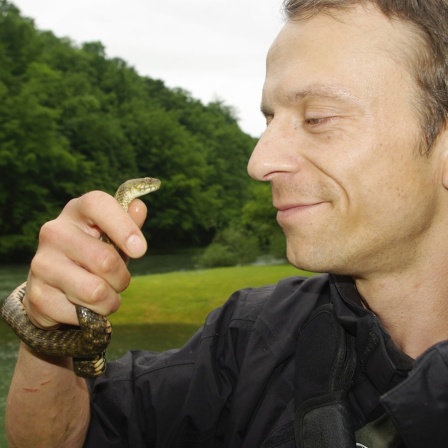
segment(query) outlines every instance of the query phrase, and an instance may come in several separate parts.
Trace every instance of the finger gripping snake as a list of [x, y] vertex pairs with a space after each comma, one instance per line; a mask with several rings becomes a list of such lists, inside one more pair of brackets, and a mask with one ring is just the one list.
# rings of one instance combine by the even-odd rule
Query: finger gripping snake
[[[26, 291], [26, 282], [14, 290], [5, 300], [1, 309], [1, 315], [5, 321], [25, 344], [38, 353], [53, 356], [68, 356], [73, 358], [73, 362], [75, 374], [81, 377], [97, 377], [104, 373], [106, 366], [105, 351], [110, 341], [112, 333], [112, 328], [108, 319], [82, 306], [76, 305], [76, 311], [80, 327], [74, 326], [67, 326], [52, 330], [44, 330], [35, 326], [29, 319], [22, 301]], [[132, 200], [138, 197], [157, 190], [160, 186], [161, 182], [157, 179], [147, 177], [145, 178], [128, 180], [117, 189], [115, 197], [126, 212]], [[99, 238], [107, 243], [114, 244], [105, 233]]]

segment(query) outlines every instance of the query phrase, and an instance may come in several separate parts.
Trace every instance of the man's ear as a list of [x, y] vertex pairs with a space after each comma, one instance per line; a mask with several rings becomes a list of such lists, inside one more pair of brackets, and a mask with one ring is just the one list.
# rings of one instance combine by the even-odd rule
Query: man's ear
[[441, 150], [442, 174], [442, 183], [444, 187], [448, 190], [448, 122], [443, 130], [439, 140], [442, 146]]
[[442, 182], [444, 187], [448, 190], [448, 149], [444, 154], [443, 160]]

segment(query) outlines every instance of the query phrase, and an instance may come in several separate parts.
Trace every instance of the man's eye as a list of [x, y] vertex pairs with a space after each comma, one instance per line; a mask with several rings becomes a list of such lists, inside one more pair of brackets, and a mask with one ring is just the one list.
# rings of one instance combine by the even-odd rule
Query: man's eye
[[317, 117], [313, 118], [314, 117], [305, 119], [305, 123], [308, 125], [312, 126], [316, 126], [324, 124], [328, 122], [333, 118], [331, 117]]

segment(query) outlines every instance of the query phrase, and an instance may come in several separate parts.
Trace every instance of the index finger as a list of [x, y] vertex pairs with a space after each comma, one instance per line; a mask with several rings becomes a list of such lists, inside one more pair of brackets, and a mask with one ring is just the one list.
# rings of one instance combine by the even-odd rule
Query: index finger
[[101, 233], [105, 233], [124, 253], [132, 258], [137, 258], [142, 256], [146, 252], [147, 246], [146, 241], [139, 227], [132, 218], [120, 205], [115, 198], [108, 194], [100, 191], [93, 191], [82, 196], [78, 199], [75, 213], [78, 213], [84, 226], [88, 233], [97, 232], [98, 237]]

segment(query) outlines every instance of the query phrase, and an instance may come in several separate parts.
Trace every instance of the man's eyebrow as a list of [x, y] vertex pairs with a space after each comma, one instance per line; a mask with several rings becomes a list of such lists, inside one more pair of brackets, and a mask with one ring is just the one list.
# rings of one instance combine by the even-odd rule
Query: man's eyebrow
[[328, 99], [346, 103], [359, 104], [359, 100], [352, 93], [341, 87], [335, 86], [317, 85], [313, 85], [306, 88], [294, 91], [287, 95], [287, 101], [290, 103], [294, 103], [300, 100], [313, 97], [315, 98]]
[[[308, 98], [312, 98], [330, 100], [342, 103], [350, 104], [355, 106], [362, 107], [360, 99], [358, 98], [352, 93], [341, 87], [335, 86], [328, 86], [318, 84], [320, 85], [312, 85], [306, 88], [295, 90], [285, 95], [284, 99], [287, 104], [294, 104], [300, 101]], [[266, 117], [273, 115], [273, 108], [262, 100], [260, 108], [261, 113]]]

